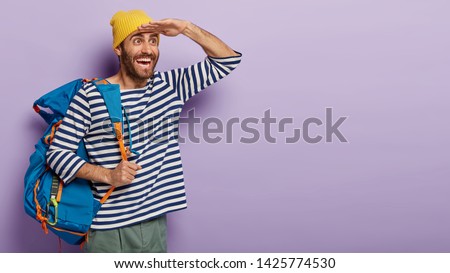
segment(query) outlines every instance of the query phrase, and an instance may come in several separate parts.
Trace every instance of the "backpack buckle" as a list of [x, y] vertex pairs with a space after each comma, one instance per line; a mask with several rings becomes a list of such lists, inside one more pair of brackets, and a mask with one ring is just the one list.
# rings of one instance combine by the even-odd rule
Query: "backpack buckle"
[[[47, 205], [47, 212], [46, 210], [47, 216], [47, 223], [52, 226], [54, 226], [57, 224], [58, 210], [58, 202], [57, 202], [55, 197], [51, 197], [50, 200], [50, 201]], [[52, 222], [51, 223], [49, 215], [50, 211], [50, 207], [53, 206], [54, 208], [54, 221]]]

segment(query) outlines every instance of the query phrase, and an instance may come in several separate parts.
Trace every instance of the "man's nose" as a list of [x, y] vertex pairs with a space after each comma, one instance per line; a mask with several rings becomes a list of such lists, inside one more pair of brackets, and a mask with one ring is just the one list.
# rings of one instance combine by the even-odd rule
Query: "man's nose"
[[143, 52], [141, 53], [150, 54], [152, 53], [151, 46], [149, 42], [144, 42], [141, 50]]

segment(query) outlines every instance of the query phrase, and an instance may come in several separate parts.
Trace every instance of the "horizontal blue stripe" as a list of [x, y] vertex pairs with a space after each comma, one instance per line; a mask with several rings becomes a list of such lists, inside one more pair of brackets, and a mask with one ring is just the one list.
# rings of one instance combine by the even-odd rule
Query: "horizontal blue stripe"
[[[69, 131], [63, 128], [59, 128], [58, 131], [59, 132], [64, 134], [70, 137], [72, 137], [76, 139], [79, 139], [79, 141], [69, 141], [68, 139], [63, 139], [67, 142], [76, 146], [78, 146], [78, 144], [80, 140], [81, 140], [79, 136], [82, 134], [78, 133], [77, 135], [77, 132], [78, 130], [74, 132], [73, 131]], [[60, 138], [63, 138], [61, 137], [63, 136], [59, 135]]]
[[[109, 118], [109, 115], [107, 110], [105, 105], [105, 107], [104, 108], [100, 108], [99, 110], [92, 111], [92, 120], [92, 124], [97, 123], [100, 121], [101, 122]], [[95, 116], [103, 115], [105, 114], [108, 114], [107, 116], [103, 117], [97, 117]], [[93, 117], [96, 117], [95, 120]]]
[[[72, 173], [75, 174], [75, 167], [79, 164], [85, 162], [82, 159], [74, 154], [71, 154], [68, 160], [61, 166], [61, 171], [59, 172], [65, 172], [67, 176], [68, 175]], [[62, 177], [64, 181], [66, 181], [72, 177]], [[62, 158], [64, 157], [63, 155]]]
[[222, 77], [223, 79], [223, 75], [220, 74], [225, 74], [225, 75], [229, 74], [221, 65], [215, 62], [212, 62], [212, 64], [215, 68], [217, 70], [222, 72], [223, 73], [218, 73], [219, 75], [220, 80]]
[[[69, 109], [74, 109], [74, 106], [76, 106], [89, 113], [90, 111], [90, 109], [80, 102], [78, 101], [76, 97], [73, 100], [72, 98], [71, 104], [75, 104], [71, 106], [70, 105]], [[78, 96], [79, 99], [83, 101], [87, 104], [88, 104], [87, 99], [83, 96]]]
[[152, 143], [158, 143], [159, 145], [162, 143], [166, 143], [178, 138], [178, 133], [179, 135], [178, 129], [179, 128], [175, 127], [174, 128], [166, 132], [159, 133], [163, 130], [157, 130], [156, 135], [153, 136], [148, 140]]
[[79, 127], [84, 129], [84, 127], [85, 121], [84, 121], [73, 116], [69, 114], [63, 119], [63, 121], [61, 125], [64, 126], [70, 124], [74, 125], [75, 127]]
[[142, 97], [138, 97], [130, 96], [127, 94], [126, 95], [122, 94], [122, 104], [126, 105], [125, 104], [134, 102], [143, 101], [143, 100], [147, 101], [150, 96], [150, 93], [145, 93]]
[[[164, 176], [158, 176], [158, 179], [157, 177], [156, 182], [159, 182], [163, 180], [175, 177], [183, 174], [181, 170], [180, 171], [180, 172], [171, 173]], [[164, 173], [178, 168], [181, 169], [181, 167], [176, 166], [172, 166], [174, 167], [170, 167], [165, 169], [160, 173]]]
[[[69, 162], [70, 160], [71, 153], [73, 156], [73, 153], [72, 152], [64, 151], [57, 151], [56, 150], [54, 159], [52, 161], [51, 168], [54, 170], [59, 169], [62, 162], [62, 161], [68, 157], [69, 157]], [[62, 176], [65, 171], [69, 171], [71, 166], [69, 166], [69, 170], [65, 170], [63, 169], [56, 173], [60, 176]], [[56, 157], [59, 156], [59, 157], [57, 160]]]
[[[60, 135], [62, 134], [57, 134], [54, 139], [53, 143], [58, 142], [63, 143], [64, 146], [69, 147], [70, 150], [76, 150], [79, 144], [80, 139], [79, 141], [70, 140], [62, 137], [64, 136]], [[59, 129], [61, 133], [65, 133], [66, 132], [62, 129]]]
[[[163, 213], [162, 212], [164, 210], [167, 208], [174, 207], [187, 204], [186, 203], [186, 200], [170, 203], [164, 206], [160, 207], [159, 208], [147, 211], [133, 217], [134, 218], [136, 218], [147, 215], [157, 212], [161, 212], [158, 216], [153, 217], [149, 217], [147, 220], [162, 216], [163, 215], [167, 213], [174, 212], [186, 208], [184, 207], [180, 209], [175, 209], [175, 208], [167, 210], [167, 212]], [[116, 224], [122, 222], [128, 221], [130, 219], [123, 219], [125, 220], [117, 221], [106, 221], [102, 222], [94, 221], [94, 224], [99, 226], [104, 225]], [[136, 224], [134, 223], [130, 224], [125, 226], [130, 226]]]
[[75, 151], [76, 149], [74, 147], [65, 145], [67, 144], [67, 143], [56, 141], [58, 138], [56, 137], [49, 150], [50, 151], [56, 150], [60, 150]]
[[104, 154], [99, 155], [91, 154], [90, 157], [95, 160], [96, 159], [101, 159], [107, 157], [112, 157], [121, 156], [121, 155], [118, 145], [117, 146], [117, 152], [104, 153]]
[[147, 89], [149, 88], [145, 88], [141, 89], [137, 89], [133, 90], [121, 91], [122, 100], [124, 98], [130, 97], [134, 97], [138, 95], [140, 96], [144, 95], [144, 96], [148, 95], [150, 90]]
[[65, 122], [63, 126], [69, 127], [67, 128], [70, 129], [70, 130], [78, 132], [80, 134], [84, 134], [85, 132], [84, 128], [78, 127], [76, 126], [79, 126], [79, 123], [77, 124], [66, 122]]
[[[104, 142], [104, 144], [105, 145], [92, 148], [90, 148], [87, 150], [91, 153], [100, 152], [108, 150], [117, 149], [119, 148], [117, 141], [118, 140], [113, 139], [107, 142]], [[89, 141], [89, 138], [85, 140]], [[101, 141], [100, 139], [99, 141]]]
[[[160, 165], [162, 166], [157, 166], [150, 169], [144, 172], [143, 171], [139, 171], [136, 176], [136, 179], [142, 179], [140, 178], [155, 172], [157, 173], [147, 178], [143, 181], [137, 182], [136, 185], [138, 185], [147, 182], [145, 181], [150, 181], [155, 179], [164, 172], [167, 171], [164, 167], [164, 165]], [[171, 160], [169, 160], [163, 161], [167, 164], [177, 162], [180, 164], [174, 165], [172, 168], [171, 166], [169, 171], [173, 169], [182, 169], [181, 159], [182, 158], [178, 157]], [[151, 163], [153, 164], [147, 164], [146, 163], [145, 168], [148, 168], [152, 166], [156, 163], [162, 161], [160, 160], [156, 160]], [[144, 170], [144, 166], [145, 165], [139, 165], [142, 166]]]
[[213, 62], [219, 64], [223, 66], [225, 66], [230, 69], [233, 70], [235, 67], [236, 66], [241, 62], [240, 60], [230, 61], [222, 61], [218, 62], [214, 60], [210, 59]]
[[[144, 190], [140, 189], [137, 189], [132, 191], [128, 191], [126, 195], [132, 195], [137, 193], [141, 193], [143, 193], [138, 195], [133, 197], [130, 197], [122, 199], [116, 199], [114, 200], [111, 196], [108, 200], [108, 204], [119, 204], [123, 202], [129, 202], [138, 200], [143, 199], [138, 203], [140, 204], [147, 201], [150, 201], [159, 197], [165, 194], [178, 191], [183, 190], [186, 188], [182, 185], [174, 188], [170, 188], [169, 187], [174, 185], [179, 184], [184, 181], [181, 179], [177, 179], [179, 180], [175, 181], [165, 184], [164, 183], [162, 187], [155, 188], [151, 188], [151, 192], [155, 192], [161, 189], [163, 189], [161, 192], [150, 197], [149, 198], [148, 193], [144, 193], [141, 192]], [[102, 210], [106, 211], [111, 210], [116, 210], [126, 208], [129, 206], [127, 205], [123, 205], [125, 206], [120, 206], [106, 207]], [[164, 188], [168, 188], [169, 189], [164, 190]]]
[[[137, 209], [129, 210], [128, 210], [126, 214], [131, 214], [136, 212], [140, 210], [144, 210], [150, 207], [152, 207], [164, 202], [167, 201], [178, 198], [184, 197], [186, 195], [184, 194], [177, 194], [175, 195], [163, 198], [159, 200], [151, 202], [147, 205], [143, 205], [143, 202], [139, 202], [138, 204], [142, 206]], [[124, 215], [124, 213], [116, 213], [112, 214], [108, 214], [104, 215], [102, 214], [98, 214], [97, 217], [98, 219], [116, 217]], [[148, 200], [144, 200], [147, 201], [152, 201], [152, 199]], [[139, 213], [138, 215], [133, 217], [139, 217]], [[148, 212], [146, 213], [150, 213], [152, 212]], [[120, 209], [121, 207], [117, 208]], [[125, 220], [120, 220], [123, 221]]]
[[125, 104], [124, 102], [123, 106], [129, 109], [129, 107], [137, 108], [135, 109], [137, 110], [131, 110], [129, 113], [128, 111], [129, 115], [134, 115], [138, 114], [143, 110], [138, 108], [143, 108], [148, 104], [148, 100], [143, 100], [138, 103], [134, 104], [129, 103]]

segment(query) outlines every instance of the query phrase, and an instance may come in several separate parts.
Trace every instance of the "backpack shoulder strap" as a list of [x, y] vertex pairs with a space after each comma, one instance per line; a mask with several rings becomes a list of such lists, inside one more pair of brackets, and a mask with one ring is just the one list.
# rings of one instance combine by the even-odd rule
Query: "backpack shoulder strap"
[[[113, 131], [117, 139], [119, 146], [122, 158], [122, 160], [127, 160], [127, 155], [124, 143], [123, 134], [123, 120], [121, 99], [120, 90], [120, 85], [116, 84], [112, 84], [107, 81], [103, 79], [93, 81], [93, 83], [97, 88], [101, 95], [104, 100], [111, 122], [113, 126]], [[99, 202], [103, 204], [111, 194], [115, 187], [111, 187], [110, 189], [103, 197]]]
[[123, 120], [121, 98], [120, 89], [120, 85], [116, 84], [111, 84], [105, 80], [93, 81], [104, 100], [113, 127], [113, 131], [116, 137], [119, 142], [122, 158], [123, 160], [127, 160], [126, 152], [125, 148], [123, 144]]

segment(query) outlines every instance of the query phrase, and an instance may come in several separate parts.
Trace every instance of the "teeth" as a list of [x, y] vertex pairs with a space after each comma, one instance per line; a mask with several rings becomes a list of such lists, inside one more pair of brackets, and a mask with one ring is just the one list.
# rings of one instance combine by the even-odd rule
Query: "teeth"
[[142, 62], [151, 62], [151, 59], [137, 59], [137, 61]]

